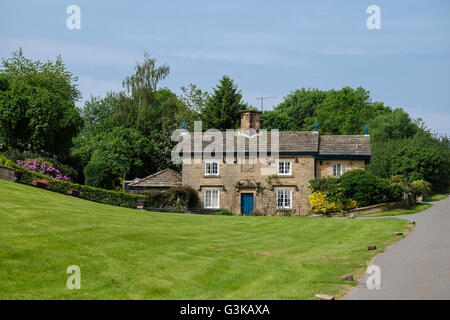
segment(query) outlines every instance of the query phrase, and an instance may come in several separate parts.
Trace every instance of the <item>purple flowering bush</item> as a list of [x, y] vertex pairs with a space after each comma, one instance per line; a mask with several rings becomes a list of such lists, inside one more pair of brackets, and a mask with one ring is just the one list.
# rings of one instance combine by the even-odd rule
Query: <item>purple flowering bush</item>
[[41, 174], [49, 176], [54, 178], [58, 180], [70, 181], [71, 179], [63, 174], [49, 162], [41, 159], [28, 159], [26, 160], [17, 160], [17, 163], [19, 166], [29, 170], [35, 171]]

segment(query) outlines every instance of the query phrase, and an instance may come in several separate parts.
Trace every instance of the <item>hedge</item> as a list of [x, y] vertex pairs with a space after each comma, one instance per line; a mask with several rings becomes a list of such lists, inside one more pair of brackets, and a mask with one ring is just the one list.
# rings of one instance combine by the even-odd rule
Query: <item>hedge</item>
[[139, 199], [147, 200], [147, 197], [143, 195], [128, 194], [124, 192], [112, 191], [78, 184], [56, 179], [37, 173], [33, 171], [24, 169], [14, 165], [16, 169], [17, 175], [16, 173], [17, 182], [19, 182], [30, 185], [34, 179], [43, 179], [49, 181], [48, 189], [52, 191], [64, 194], [67, 194], [69, 190], [76, 189], [79, 193], [78, 197], [86, 200], [123, 207], [132, 208], [137, 208], [137, 203]]

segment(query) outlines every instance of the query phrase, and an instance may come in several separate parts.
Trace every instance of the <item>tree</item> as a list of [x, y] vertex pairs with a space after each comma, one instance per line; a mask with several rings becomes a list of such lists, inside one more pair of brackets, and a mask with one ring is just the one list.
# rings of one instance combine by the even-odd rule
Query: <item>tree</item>
[[89, 186], [105, 189], [115, 189], [115, 181], [117, 177], [113, 172], [111, 167], [106, 163], [102, 161], [90, 161], [84, 169], [85, 184]]
[[431, 183], [434, 190], [439, 190], [447, 188], [450, 184], [450, 146], [449, 148], [447, 137], [442, 137], [434, 136], [428, 132], [418, 128], [418, 132], [412, 138], [397, 139], [378, 141], [372, 144], [372, 153], [371, 162], [368, 166], [368, 171], [378, 176], [387, 178], [391, 176], [402, 175], [411, 182], [415, 180], [425, 180]]
[[408, 114], [404, 110], [400, 109], [394, 109], [392, 113], [386, 114], [382, 114], [376, 117], [369, 121], [370, 133], [372, 142], [378, 142], [383, 143], [389, 140], [397, 139], [410, 138], [414, 136], [419, 130], [419, 127], [413, 122]]
[[408, 178], [409, 181], [420, 180], [425, 180], [432, 183], [435, 188], [446, 187], [450, 184], [450, 149], [431, 136], [429, 133], [418, 133], [414, 138], [404, 140], [399, 144], [397, 149], [392, 155], [391, 173], [394, 175], [402, 175]]
[[121, 176], [125, 179], [126, 175], [132, 171], [133, 167], [141, 168], [143, 165], [142, 156], [148, 154], [152, 151], [156, 151], [152, 147], [152, 143], [135, 129], [123, 127], [115, 127], [109, 132], [105, 133], [99, 141], [91, 158], [91, 161], [106, 162], [111, 168], [113, 173]]
[[301, 88], [303, 89], [293, 91], [286, 96], [282, 102], [271, 111], [265, 111], [263, 114], [263, 123], [265, 129], [277, 129], [287, 131], [296, 131], [305, 129], [305, 119], [314, 116], [316, 109], [324, 100], [326, 98], [327, 92], [317, 89], [309, 89]]
[[368, 91], [360, 87], [355, 89], [349, 87], [345, 87], [339, 90], [334, 90], [324, 91], [317, 89], [306, 89], [296, 90], [287, 95], [283, 101], [271, 111], [264, 112], [263, 117], [263, 124], [265, 129], [277, 129], [291, 131], [305, 130], [309, 131], [314, 130], [314, 124], [317, 117], [319, 130], [323, 134], [363, 134], [366, 122], [381, 114], [389, 114], [392, 110], [380, 102], [372, 102]]
[[[354, 89], [349, 87], [345, 87], [339, 90], [332, 90], [328, 91], [326, 97], [320, 105], [316, 108], [314, 116], [317, 116], [319, 127], [319, 131], [324, 134], [348, 135], [357, 134], [363, 134], [366, 122], [380, 114], [387, 114], [391, 112], [391, 109], [380, 102], [372, 102], [368, 91], [360, 87]], [[314, 129], [314, 123], [315, 119], [310, 117], [305, 120], [305, 129], [310, 130]]]
[[98, 133], [103, 132], [110, 130], [113, 126], [111, 116], [113, 112], [116, 101], [116, 95], [113, 93], [109, 93], [103, 98], [91, 96], [90, 100], [86, 101], [82, 110], [81, 111], [81, 116], [82, 116], [84, 125], [81, 133], [84, 137], [88, 137]]
[[124, 80], [122, 85], [126, 90], [129, 95], [137, 100], [137, 121], [139, 124], [140, 115], [143, 109], [148, 108], [153, 103], [153, 95], [156, 90], [158, 82], [164, 79], [168, 76], [170, 68], [166, 63], [160, 66], [156, 66], [156, 59], [151, 58], [147, 52], [144, 55], [144, 61], [140, 64], [136, 62], [135, 73]]
[[185, 104], [188, 109], [198, 114], [201, 114], [206, 105], [207, 100], [209, 96], [208, 92], [204, 92], [200, 89], [198, 89], [196, 85], [191, 83], [186, 87], [182, 86], [180, 91], [184, 92], [179, 96], [179, 100]]
[[24, 57], [21, 49], [12, 53], [12, 57], [8, 59], [2, 59], [2, 68], [0, 72], [0, 137], [7, 146], [22, 151], [31, 151], [55, 155], [62, 159], [68, 157], [72, 146], [72, 138], [76, 136], [82, 127], [82, 121], [79, 110], [75, 106], [75, 101], [79, 99], [81, 95], [76, 86], [77, 79], [66, 68], [60, 56], [53, 62], [49, 61], [45, 63], [38, 61], [32, 61]]
[[207, 129], [214, 128], [219, 130], [234, 129], [238, 128], [240, 123], [240, 110], [247, 110], [249, 107], [242, 102], [242, 95], [237, 86], [231, 78], [227, 76], [223, 76], [218, 85], [213, 90], [213, 94], [208, 97], [206, 105], [202, 112], [201, 116], [203, 123], [203, 129]]

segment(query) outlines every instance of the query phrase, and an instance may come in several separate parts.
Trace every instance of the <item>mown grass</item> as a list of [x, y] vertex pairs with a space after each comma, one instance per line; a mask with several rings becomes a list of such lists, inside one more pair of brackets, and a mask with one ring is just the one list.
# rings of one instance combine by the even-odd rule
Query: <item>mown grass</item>
[[[339, 280], [340, 276], [350, 273], [359, 276], [364, 272], [367, 262], [398, 238], [393, 235], [395, 231], [401, 231], [405, 221], [398, 219], [326, 219], [291, 217], [253, 217], [190, 215], [146, 212], [95, 203], [27, 186], [0, 180], [0, 299], [313, 299], [315, 293], [323, 293], [340, 297], [350, 285]], [[66, 289], [67, 269], [71, 264], [81, 267], [81, 290]], [[379, 251], [367, 251], [367, 245], [376, 244]]]
[[416, 205], [410, 209], [397, 209], [389, 211], [371, 214], [363, 215], [360, 216], [362, 217], [370, 217], [387, 216], [406, 215], [418, 213], [423, 211], [431, 207], [433, 205], [426, 203], [421, 203]]

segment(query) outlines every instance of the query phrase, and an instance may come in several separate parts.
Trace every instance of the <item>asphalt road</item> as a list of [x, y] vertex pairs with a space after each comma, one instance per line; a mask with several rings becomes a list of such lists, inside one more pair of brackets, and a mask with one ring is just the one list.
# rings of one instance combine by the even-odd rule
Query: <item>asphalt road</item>
[[358, 299], [364, 300], [395, 299], [407, 299], [411, 300], [420, 299], [450, 299], [450, 196], [446, 199], [434, 203], [431, 208], [420, 213], [412, 215], [395, 216], [398, 218], [416, 221], [416, 227], [407, 237], [387, 248], [385, 252], [377, 255], [371, 263], [380, 267], [381, 275], [381, 288], [369, 290], [366, 284], [368, 274], [361, 278], [358, 285], [350, 290], [343, 299], [347, 300]]

